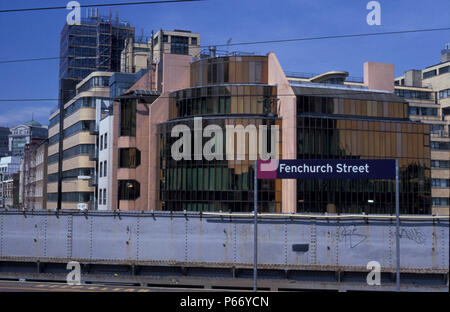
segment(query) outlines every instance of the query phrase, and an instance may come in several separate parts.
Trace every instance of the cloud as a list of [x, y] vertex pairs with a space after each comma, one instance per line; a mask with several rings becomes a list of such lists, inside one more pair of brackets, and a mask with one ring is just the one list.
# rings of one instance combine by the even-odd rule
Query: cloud
[[24, 105], [20, 103], [0, 103], [0, 126], [6, 126], [10, 127], [16, 125], [29, 121], [33, 118], [33, 119], [42, 123], [43, 125], [48, 124], [48, 119], [50, 114], [50, 110], [55, 106], [54, 104], [30, 105]]

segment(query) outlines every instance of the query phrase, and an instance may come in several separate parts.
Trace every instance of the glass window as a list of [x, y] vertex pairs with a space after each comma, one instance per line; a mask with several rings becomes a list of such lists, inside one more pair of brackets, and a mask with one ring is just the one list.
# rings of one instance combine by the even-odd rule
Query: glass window
[[140, 183], [134, 180], [118, 180], [118, 186], [119, 200], [135, 200], [140, 197]]
[[123, 136], [136, 136], [136, 99], [127, 99], [125, 100], [121, 100], [120, 107], [120, 124], [121, 122], [120, 135]]
[[135, 168], [139, 166], [141, 161], [141, 153], [138, 149], [134, 148], [122, 148], [120, 149], [119, 150], [119, 168]]

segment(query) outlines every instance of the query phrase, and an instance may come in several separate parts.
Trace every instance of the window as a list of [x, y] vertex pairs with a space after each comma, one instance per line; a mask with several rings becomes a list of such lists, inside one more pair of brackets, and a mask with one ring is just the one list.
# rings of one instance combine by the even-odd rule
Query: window
[[431, 141], [430, 146], [431, 149], [436, 150], [450, 150], [450, 142], [443, 142], [435, 141]]
[[417, 91], [400, 89], [396, 89], [395, 92], [396, 95], [400, 97], [418, 99], [425, 99], [430, 100], [433, 98], [431, 97], [432, 93], [431, 92], [423, 91]]
[[107, 161], [104, 161], [104, 172], [103, 176], [106, 177], [107, 175]]
[[450, 68], [450, 66], [444, 66], [446, 67], [441, 67], [439, 70], [439, 75], [446, 73], [448, 73]]
[[444, 99], [450, 97], [450, 89], [444, 89], [446, 90], [441, 90], [439, 93], [439, 95], [440, 99]]
[[106, 189], [104, 189], [103, 192], [103, 205], [106, 205]]
[[139, 150], [135, 148], [123, 148], [119, 149], [119, 168], [135, 168], [139, 166], [140, 164], [141, 159], [141, 154]]
[[437, 116], [438, 113], [437, 108], [423, 107], [409, 107], [409, 113], [410, 115], [419, 116]]
[[196, 37], [192, 37], [191, 40], [191, 44], [193, 45], [197, 45], [197, 38]]
[[179, 54], [188, 55], [189, 47], [189, 39], [188, 37], [176, 36], [172, 36], [171, 39], [171, 53], [174, 54]]
[[98, 204], [101, 205], [102, 203], [102, 189], [100, 189], [99, 192], [99, 199]]
[[450, 161], [442, 160], [431, 160], [431, 167], [434, 168], [446, 169], [450, 168]]
[[449, 206], [449, 198], [443, 197], [445, 198], [441, 198], [437, 197], [438, 198], [432, 198], [432, 205], [435, 206]]
[[107, 133], [105, 133], [104, 136], [104, 149], [108, 148], [107, 147]]
[[[95, 149], [95, 145], [91, 144], [82, 144], [75, 146], [64, 151], [63, 154], [63, 159], [66, 159], [80, 155], [88, 155], [92, 154]], [[57, 156], [59, 155], [57, 154], [51, 156]]]
[[423, 79], [425, 79], [433, 77], [437, 75], [437, 70], [436, 69], [426, 72], [423, 73]]
[[450, 179], [432, 179], [432, 187], [443, 188], [448, 188], [450, 185]]
[[103, 146], [103, 135], [101, 135], [100, 138], [100, 150], [102, 150]]
[[121, 100], [120, 107], [120, 136], [136, 136], [136, 99], [127, 99]]
[[118, 188], [119, 188], [118, 192], [119, 200], [136, 200], [140, 195], [140, 183], [134, 180], [119, 180], [118, 183]]
[[103, 167], [103, 162], [100, 162], [99, 177], [102, 177]]
[[164, 42], [168, 42], [168, 35], [163, 35], [162, 40]]

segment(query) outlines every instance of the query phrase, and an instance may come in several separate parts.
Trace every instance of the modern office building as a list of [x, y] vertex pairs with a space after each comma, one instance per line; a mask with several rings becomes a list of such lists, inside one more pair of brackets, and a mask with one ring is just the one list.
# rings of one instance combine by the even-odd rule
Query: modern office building
[[[93, 72], [78, 84], [76, 90], [76, 96], [64, 104], [63, 118], [60, 117], [60, 110], [51, 113], [49, 124], [48, 167], [48, 183], [47, 188], [48, 196], [47, 209], [59, 208], [64, 209], [83, 209], [87, 208], [95, 209], [97, 201], [96, 187], [98, 182], [95, 174], [97, 170], [98, 152], [97, 144], [99, 127], [99, 121], [108, 114], [108, 109], [110, 105], [110, 99], [109, 78], [114, 74], [110, 72]], [[63, 120], [63, 125], [58, 124]], [[59, 192], [61, 196], [57, 197]]]
[[10, 156], [9, 155], [9, 141], [10, 129], [6, 127], [0, 127], [0, 157]]
[[31, 143], [32, 139], [46, 139], [48, 134], [48, 129], [46, 126], [42, 126], [39, 122], [33, 120], [10, 128], [9, 141], [9, 150], [12, 156], [23, 156], [25, 149], [25, 145]]
[[412, 120], [419, 120], [429, 125], [431, 134], [431, 167], [432, 199], [433, 213], [442, 214], [449, 214], [450, 200], [450, 44], [447, 44], [445, 49], [441, 53], [441, 62], [421, 70], [409, 70], [402, 76], [395, 79], [395, 93], [399, 96], [404, 98], [409, 104], [409, 115]]
[[[60, 137], [59, 110], [54, 111], [50, 116], [49, 127], [48, 158], [48, 182], [47, 189], [48, 195], [47, 208], [52, 209], [59, 207], [63, 209], [110, 209], [110, 196], [108, 192], [112, 180], [108, 178], [111, 174], [106, 171], [105, 167], [111, 168], [110, 156], [112, 144], [108, 144], [111, 140], [112, 108], [110, 99], [120, 95], [146, 72], [143, 70], [135, 74], [106, 72], [94, 72], [84, 79], [77, 85], [76, 96], [64, 105], [64, 114], [63, 137]], [[58, 193], [60, 193], [61, 202], [58, 206]], [[59, 140], [63, 140], [63, 144], [60, 151]], [[61, 161], [57, 155], [62, 155]]]
[[118, 72], [121, 68], [121, 53], [125, 46], [125, 41], [134, 37], [134, 27], [131, 27], [128, 22], [119, 21], [118, 17], [114, 18], [110, 17], [102, 17], [98, 15], [98, 10], [90, 10], [87, 18], [81, 20], [81, 25], [71, 25], [65, 24], [61, 32], [60, 39], [60, 58], [59, 72], [60, 88], [59, 95], [60, 103], [64, 104], [73, 97], [75, 96], [76, 85], [82, 80], [94, 71], [105, 71]]
[[[311, 81], [295, 81], [287, 78], [274, 53], [264, 56], [244, 56], [210, 57], [192, 61], [187, 56], [163, 54], [164, 61], [158, 69], [163, 88], [159, 90], [142, 90], [144, 77], [114, 102], [113, 175], [112, 201], [120, 210], [144, 210], [253, 211], [253, 162], [249, 158], [248, 141], [245, 150], [239, 149], [239, 138], [235, 133], [223, 140], [237, 152], [235, 159], [226, 158], [224, 152], [210, 133], [201, 137], [201, 146], [208, 146], [223, 157], [210, 160], [203, 158], [201, 149], [181, 147], [188, 159], [174, 160], [173, 149], [180, 137], [180, 127], [184, 136], [192, 133], [193, 137], [208, 126], [226, 133], [227, 128], [246, 127], [277, 126], [282, 130], [278, 136], [265, 135], [259, 144], [265, 144], [276, 157], [286, 159], [329, 158], [346, 159], [353, 158], [369, 159], [398, 158], [400, 166], [400, 213], [417, 214], [431, 214], [430, 126], [409, 119], [407, 102], [394, 94], [394, 77], [393, 64], [364, 63], [364, 79], [361, 86], [344, 85], [347, 72], [329, 72]], [[395, 205], [394, 181], [388, 180], [263, 180], [258, 185], [259, 210], [264, 212], [393, 213]], [[172, 131], [178, 126], [178, 138]]]

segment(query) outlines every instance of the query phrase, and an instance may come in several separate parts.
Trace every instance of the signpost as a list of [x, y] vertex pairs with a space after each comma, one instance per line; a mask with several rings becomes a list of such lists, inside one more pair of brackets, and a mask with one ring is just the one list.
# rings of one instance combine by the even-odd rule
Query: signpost
[[296, 159], [278, 160], [272, 159], [270, 160], [255, 160], [254, 195], [254, 285], [253, 290], [257, 291], [257, 180], [260, 179], [395, 179], [396, 223], [396, 290], [400, 292], [400, 252], [399, 229], [400, 225], [399, 218], [399, 191], [398, 168], [398, 159]]

